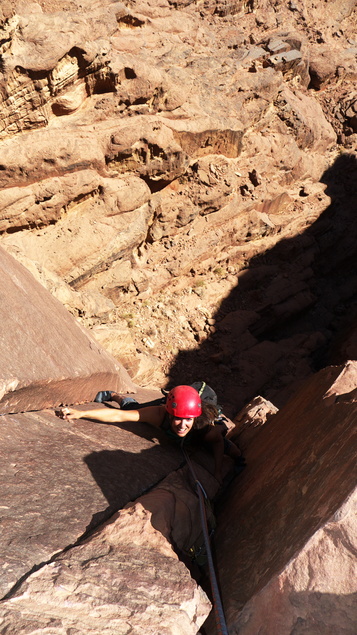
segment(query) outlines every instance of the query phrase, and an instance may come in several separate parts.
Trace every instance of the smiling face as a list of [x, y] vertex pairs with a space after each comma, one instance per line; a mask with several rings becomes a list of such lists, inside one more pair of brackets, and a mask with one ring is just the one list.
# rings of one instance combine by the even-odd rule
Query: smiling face
[[171, 421], [171, 428], [174, 433], [178, 436], [181, 437], [185, 437], [192, 428], [194, 423], [194, 418], [187, 418], [183, 419], [177, 418], [173, 418]]

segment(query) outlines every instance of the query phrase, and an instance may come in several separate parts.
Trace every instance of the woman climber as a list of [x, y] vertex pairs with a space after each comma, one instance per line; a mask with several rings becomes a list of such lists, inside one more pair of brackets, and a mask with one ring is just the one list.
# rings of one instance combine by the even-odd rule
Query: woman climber
[[181, 385], [172, 389], [167, 396], [166, 403], [160, 403], [141, 407], [134, 399], [123, 397], [113, 391], [102, 391], [97, 395], [95, 400], [99, 402], [115, 401], [121, 408], [90, 408], [82, 409], [63, 407], [56, 411], [57, 416], [63, 419], [72, 420], [83, 418], [90, 419], [105, 423], [143, 422], [164, 430], [171, 439], [179, 441], [184, 439], [194, 445], [202, 443], [209, 445], [213, 454], [215, 467], [214, 476], [222, 484], [222, 473], [223, 455], [227, 453], [235, 462], [237, 468], [244, 468], [244, 460], [238, 447], [233, 443], [224, 438], [225, 426], [215, 424], [218, 420], [218, 410], [214, 405], [205, 403], [201, 398], [197, 390], [191, 386]]

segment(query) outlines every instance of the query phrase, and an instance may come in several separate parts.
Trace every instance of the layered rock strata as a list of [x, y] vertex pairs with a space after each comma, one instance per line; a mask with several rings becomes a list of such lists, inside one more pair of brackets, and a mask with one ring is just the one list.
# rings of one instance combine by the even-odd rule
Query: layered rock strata
[[[206, 374], [209, 382], [234, 364], [237, 356], [220, 338], [210, 341], [220, 317], [216, 308], [262, 257], [284, 239], [291, 240], [314, 224], [331, 202], [319, 180], [338, 155], [337, 142], [353, 153], [355, 146], [353, 85], [356, 75], [356, 47], [354, 43], [354, 3], [331, 2], [322, 28], [318, 4], [297, 2], [290, 6], [264, 0], [255, 2], [156, 3], [138, 2], [62, 2], [54, 13], [51, 3], [18, 4], [18, 13], [11, 16], [11, 2], [3, 9], [1, 57], [1, 175], [0, 229], [2, 245], [24, 263], [123, 362], [134, 380], [144, 385], [165, 383], [171, 365], [171, 381], [175, 382], [186, 366], [197, 372], [202, 361], [195, 355], [199, 345], [209, 339]], [[315, 320], [315, 328], [294, 327], [274, 353], [278, 365], [289, 359], [288, 367], [272, 375], [266, 370], [250, 379], [242, 400], [234, 398], [234, 383], [224, 399], [235, 412], [259, 391], [284, 403], [284, 385], [302, 379], [313, 370], [315, 358], [328, 346], [338, 317], [340, 298], [336, 294], [328, 308], [316, 292], [314, 263], [321, 248], [320, 240], [308, 239], [292, 248], [300, 262], [285, 289], [272, 287], [269, 296], [251, 307], [256, 314], [238, 347], [243, 357], [236, 373], [239, 383], [259, 351], [277, 324], [291, 324], [309, 311], [317, 315], [329, 312], [329, 320]], [[278, 257], [270, 270], [249, 281], [248, 293], [275, 276], [287, 265]], [[180, 348], [194, 352], [189, 363], [173, 362]], [[352, 229], [336, 207], [335, 222], [346, 233]], [[353, 301], [346, 288], [342, 300], [349, 309]], [[216, 386], [219, 391], [230, 384], [227, 377]], [[169, 306], [176, 310], [176, 319], [166, 314]]]

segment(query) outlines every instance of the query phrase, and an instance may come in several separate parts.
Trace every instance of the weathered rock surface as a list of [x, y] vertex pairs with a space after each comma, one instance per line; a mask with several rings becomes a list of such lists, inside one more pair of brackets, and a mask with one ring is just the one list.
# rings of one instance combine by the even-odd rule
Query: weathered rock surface
[[102, 634], [130, 634], [195, 635], [211, 608], [210, 603], [201, 588], [197, 586], [164, 537], [152, 527], [150, 514], [138, 503], [133, 507], [122, 511], [99, 532], [43, 568], [22, 585], [21, 591], [13, 598], [3, 603], [0, 617], [2, 632], [13, 633], [32, 633], [49, 631], [55, 635], [65, 632]]
[[[356, 259], [356, 98], [357, 56], [355, 0], [311, 1], [180, 1], [40, 0], [32, 3], [3, 0], [0, 10], [0, 241], [108, 350], [109, 356], [17, 266], [10, 264], [2, 279], [2, 328], [6, 335], [0, 413], [92, 399], [98, 389], [136, 390], [132, 380], [143, 386], [161, 386], [204, 379], [216, 389], [225, 411], [232, 416], [258, 394], [263, 396], [243, 412], [235, 430], [248, 454], [248, 468], [234, 492], [235, 517], [229, 509], [220, 534], [220, 571], [230, 628], [249, 633], [351, 634], [350, 545], [353, 533], [349, 523], [352, 462], [350, 434], [356, 389], [353, 379], [336, 401], [330, 388], [335, 369], [313, 378], [316, 369], [355, 358]], [[104, 531], [49, 562], [107, 515], [144, 491], [177, 466], [175, 449], [162, 459], [150, 436], [134, 439], [126, 432], [86, 422], [70, 427], [45, 414], [2, 416], [5, 549], [5, 590], [39, 564], [41, 569], [27, 579], [4, 609], [4, 632], [108, 632], [117, 631], [188, 633], [197, 629], [209, 606], [165, 543], [147, 524], [149, 517], [141, 507], [122, 513]], [[173, 493], [174, 474], [156, 494], [143, 496], [153, 524], [171, 541], [186, 546], [194, 538], [185, 531], [198, 517], [186, 507], [192, 495]], [[134, 518], [146, 558], [120, 532]], [[77, 626], [68, 615], [69, 593], [75, 599]], [[309, 375], [311, 387], [289, 402]], [[278, 407], [282, 409], [260, 428], [266, 417]], [[107, 591], [108, 576], [113, 578], [115, 591]], [[123, 599], [123, 611], [118, 618], [117, 598]], [[170, 583], [164, 588], [161, 571], [166, 571]], [[352, 376], [348, 366], [339, 383]], [[169, 589], [174, 599], [168, 608]]]
[[[233, 288], [254, 258], [264, 254], [283, 238], [290, 239], [310, 227], [331, 201], [318, 183], [324, 170], [336, 159], [337, 140], [354, 150], [354, 93], [352, 89], [356, 74], [356, 52], [354, 48], [354, 3], [330, 2], [322, 33], [319, 3], [305, 2], [282, 7], [275, 2], [159, 2], [64, 2], [54, 5], [50, 1], [15, 5], [9, 1], [3, 7], [1, 58], [1, 175], [0, 231], [2, 245], [38, 274], [38, 278], [89, 328], [109, 323], [123, 328], [123, 316], [129, 316], [126, 336], [141, 353], [140, 364], [133, 362], [131, 355], [112, 351], [141, 385], [164, 384], [178, 349], [195, 350], [198, 343], [211, 338], [213, 324], [194, 330], [191, 325], [197, 319], [197, 302], [185, 293], [190, 290], [202, 300], [207, 320], [216, 320], [216, 307]], [[313, 274], [309, 285], [300, 281], [309, 274], [306, 264], [291, 287], [290, 300], [273, 298], [267, 325], [278, 318], [291, 322], [316, 305]], [[298, 381], [311, 371], [311, 359], [328, 342], [334, 327], [318, 324], [318, 333], [290, 379]], [[158, 329], [157, 320], [145, 314], [156, 311], [160, 292], [165, 295], [165, 305], [180, 305], [180, 333], [164, 317]], [[248, 399], [263, 391], [263, 385], [279, 381], [262, 370], [244, 395]], [[237, 411], [244, 403], [233, 398], [234, 386], [225, 399]], [[172, 372], [171, 382], [182, 372], [179, 361]], [[214, 362], [209, 362], [208, 379], [217, 374]], [[252, 336], [262, 339], [261, 320]], [[223, 351], [221, 365], [228, 366]], [[208, 359], [218, 351], [208, 351]], [[309, 332], [302, 335], [311, 342]]]
[[[166, 443], [160, 432], [138, 424], [127, 429], [86, 421], [79, 421], [74, 424], [59, 419], [50, 413], [27, 413], [1, 416], [1, 484], [2, 494], [1, 525], [3, 530], [1, 540], [1, 558], [2, 562], [1, 591], [3, 596], [23, 576], [35, 566], [47, 561], [55, 554], [77, 541], [89, 527], [95, 527], [102, 520], [150, 487], [179, 465], [182, 460], [182, 454]], [[164, 447], [159, 447], [159, 438]]]
[[[53, 413], [40, 412], [3, 416], [1, 430], [1, 480], [3, 492], [1, 514], [1, 594], [6, 596], [0, 611], [1, 633], [28, 633], [50, 628], [59, 633], [68, 627], [77, 632], [99, 633], [138, 632], [177, 634], [196, 633], [212, 608], [203, 591], [193, 580], [188, 569], [180, 562], [173, 548], [185, 556], [201, 534], [198, 498], [187, 466], [176, 471], [182, 461], [180, 450], [169, 443], [161, 431], [142, 424], [110, 426], [83, 420], [72, 423], [55, 418]], [[213, 499], [219, 487], [213, 475], [213, 459], [203, 451], [195, 453], [194, 469], [208, 496]], [[83, 541], [83, 537], [111, 515], [109, 523]], [[224, 471], [229, 472], [232, 463], [227, 459]], [[158, 487], [139, 496], [158, 482]], [[127, 502], [137, 498], [136, 505]]]
[[55, 298], [44, 289], [21, 264], [0, 248], [0, 266], [1, 316], [0, 325], [2, 346], [0, 390], [0, 414], [27, 410], [32, 410], [58, 405], [63, 402], [72, 403], [91, 400], [98, 390], [102, 389], [104, 384], [113, 386], [112, 390], [135, 391], [135, 387], [125, 369], [92, 339], [90, 335], [83, 329]]
[[289, 635], [293, 633], [330, 634], [338, 632], [353, 635], [355, 628], [356, 559], [356, 505], [355, 422], [356, 414], [357, 362], [350, 362], [344, 367], [329, 367], [315, 375], [287, 405], [269, 419], [251, 440], [245, 452], [248, 466], [220, 511], [216, 537], [217, 563], [229, 632], [253, 635], [257, 633]]

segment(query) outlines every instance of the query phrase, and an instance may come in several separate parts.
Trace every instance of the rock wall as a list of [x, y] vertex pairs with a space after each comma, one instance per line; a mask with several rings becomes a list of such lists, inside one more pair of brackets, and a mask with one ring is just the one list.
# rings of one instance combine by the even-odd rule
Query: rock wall
[[[299, 381], [316, 369], [316, 360], [329, 345], [342, 311], [354, 306], [353, 295], [344, 284], [343, 298], [335, 289], [331, 295], [315, 278], [321, 265], [320, 251], [331, 251], [326, 223], [341, 235], [352, 237], [350, 246], [340, 240], [345, 262], [330, 262], [329, 278], [354, 263], [352, 211], [356, 193], [345, 189], [334, 196], [330, 187], [355, 151], [355, 81], [356, 77], [355, 2], [332, 2], [325, 12], [323, 3], [306, 1], [283, 4], [267, 0], [248, 2], [73, 2], [52, 3], [44, 0], [38, 3], [5, 3], [2, 13], [0, 136], [1, 158], [0, 238], [2, 246], [22, 262], [124, 364], [133, 379], [141, 385], [163, 385], [170, 381], [195, 380], [204, 367], [205, 378], [215, 385], [233, 414], [258, 391], [282, 403], [286, 400], [285, 387]], [[238, 287], [250, 301], [237, 300], [233, 293]], [[278, 342], [277, 328], [293, 325]], [[285, 239], [291, 247], [282, 252], [275, 249]], [[260, 374], [255, 372], [256, 358], [263, 359]], [[189, 351], [189, 359], [176, 355], [181, 350]], [[221, 334], [237, 325], [228, 339]]]
[[[200, 535], [198, 500], [192, 488], [187, 467], [179, 469], [183, 457], [178, 448], [169, 443], [162, 432], [144, 425], [110, 426], [83, 420], [73, 423], [57, 419], [51, 411], [3, 416], [1, 424], [1, 470], [0, 477], [2, 493], [0, 550], [1, 584], [0, 633], [30, 634], [49, 629], [59, 635], [69, 629], [74, 633], [160, 633], [167, 635], [184, 635], [197, 632], [211, 610], [211, 602], [181, 560]], [[211, 499], [217, 492], [218, 484], [212, 475], [214, 459], [202, 453], [196, 455], [195, 471]], [[229, 472], [231, 466], [228, 458], [224, 469]]]
[[[243, 438], [249, 465], [219, 514], [217, 554], [225, 610], [231, 632], [326, 635], [337, 631], [352, 635], [352, 487], [352, 424], [355, 413], [355, 364], [314, 373], [332, 360], [342, 364], [356, 357], [356, 157], [356, 1], [281, 1], [138, 1], [41, 0], [35, 3], [4, 1], [0, 10], [0, 153], [1, 329], [4, 348], [1, 376], [0, 414], [90, 400], [98, 389], [139, 390], [137, 386], [161, 386], [203, 379], [215, 387], [226, 412], [232, 415], [257, 394], [272, 401], [268, 423]], [[194, 537], [186, 528], [197, 525], [197, 504], [189, 485], [187, 492], [175, 473], [133, 505], [127, 504], [179, 467], [179, 454], [141, 426], [139, 434], [86, 422], [68, 426], [49, 413], [10, 414], [2, 417], [2, 489], [5, 493], [1, 521], [6, 530], [2, 547], [3, 593], [8, 593], [0, 617], [3, 633], [124, 632], [196, 633], [210, 609], [209, 601], [173, 552], [172, 544], [185, 549]], [[208, 457], [201, 460], [214, 495]], [[262, 423], [261, 399], [252, 418]], [[210, 620], [203, 628], [213, 635], [214, 627]], [[104, 528], [97, 525], [117, 511]], [[78, 323], [90, 328], [98, 343]]]
[[9, 633], [34, 633], [50, 631], [54, 635], [60, 635], [65, 632], [113, 635], [119, 633], [155, 634], [159, 632], [165, 635], [195, 635], [210, 608], [210, 604], [203, 592], [188, 575], [185, 565], [179, 562], [175, 554], [161, 534], [154, 530], [150, 522], [150, 515], [138, 504], [135, 508], [122, 512], [119, 518], [105, 527], [101, 532], [49, 564], [23, 585], [22, 591], [16, 598], [3, 603], [1, 614], [3, 628]]
[[[277, 632], [281, 635], [304, 633], [311, 635], [341, 633], [353, 635], [355, 627], [356, 561], [354, 556], [356, 545], [356, 472], [355, 459], [357, 362], [350, 362], [344, 367], [329, 367], [315, 375], [295, 397], [276, 414], [272, 414], [247, 445], [245, 452], [248, 466], [220, 508], [215, 542], [218, 568], [229, 633], [270, 635]], [[207, 632], [215, 632], [211, 622]]]
[[71, 403], [92, 400], [98, 390], [108, 383], [115, 389], [126, 392], [136, 390], [134, 385], [125, 369], [98, 344], [75, 320], [62, 305], [45, 290], [21, 264], [0, 248], [0, 291], [1, 297], [0, 318], [0, 334], [2, 345], [0, 368], [0, 414], [53, 407], [62, 403]]
[[[111, 357], [67, 311], [22, 265], [1, 249], [0, 264], [2, 375], [0, 474], [2, 501], [0, 517], [1, 532], [0, 541], [1, 594], [0, 633], [27, 633], [50, 629], [60, 635], [64, 629], [80, 633], [155, 632], [183, 634], [196, 632], [211, 610], [211, 603], [175, 553], [185, 554], [200, 535], [197, 497], [192, 489], [186, 467], [179, 471], [183, 458], [179, 448], [172, 446], [162, 431], [142, 424], [110, 426], [88, 421], [69, 422], [56, 417], [52, 408], [62, 402], [91, 401], [98, 390], [108, 386], [122, 392], [134, 391], [140, 401], [162, 395], [135, 386], [122, 366]], [[218, 483], [213, 476], [213, 458], [201, 453], [196, 469], [210, 497], [217, 493]], [[231, 461], [227, 458], [225, 472], [232, 470]], [[100, 525], [109, 517], [111, 522], [105, 529]], [[97, 536], [90, 534], [99, 527]], [[158, 482], [159, 488], [150, 492]]]

